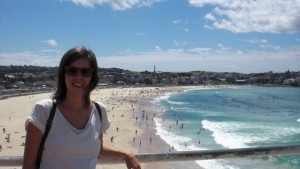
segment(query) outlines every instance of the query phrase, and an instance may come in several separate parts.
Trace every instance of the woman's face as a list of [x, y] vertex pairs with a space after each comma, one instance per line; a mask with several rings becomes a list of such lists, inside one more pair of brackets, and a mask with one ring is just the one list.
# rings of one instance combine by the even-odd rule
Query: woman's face
[[88, 61], [85, 59], [79, 59], [72, 62], [69, 66], [65, 66], [65, 81], [67, 89], [67, 95], [69, 94], [73, 95], [77, 95], [81, 97], [83, 97], [90, 84], [91, 80], [91, 75], [93, 74], [93, 70], [90, 65]]

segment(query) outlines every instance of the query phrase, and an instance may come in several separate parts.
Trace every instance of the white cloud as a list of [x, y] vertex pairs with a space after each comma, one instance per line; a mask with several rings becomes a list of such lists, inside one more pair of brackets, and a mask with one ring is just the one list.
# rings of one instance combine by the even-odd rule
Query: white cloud
[[195, 48], [188, 50], [193, 53], [206, 53], [212, 50], [211, 48]]
[[210, 13], [208, 13], [207, 15], [206, 13], [205, 19], [212, 21], [215, 21], [216, 20], [215, 16]]
[[174, 45], [176, 46], [180, 46], [179, 42], [177, 40], [173, 40]]
[[210, 5], [213, 6], [213, 10], [205, 16], [207, 23], [204, 27], [211, 29], [222, 29], [231, 31], [236, 33], [259, 32], [282, 33], [280, 32], [296, 33], [300, 32], [300, 0], [235, 0], [189, 0], [190, 5], [198, 7], [202, 7], [206, 5]]
[[58, 44], [54, 39], [51, 39], [43, 41], [49, 45], [49, 46], [54, 47], [58, 46]]
[[189, 28], [183, 28], [184, 32], [189, 32]]
[[245, 41], [249, 42], [253, 44], [257, 44], [260, 48], [265, 49], [270, 49], [279, 50], [281, 47], [277, 45], [277, 46], [269, 44], [268, 40], [264, 39], [254, 38], [250, 39], [246, 39]]
[[264, 44], [268, 43], [268, 40], [264, 39], [254, 38], [250, 39], [245, 40], [245, 41], [255, 44]]
[[218, 44], [217, 46], [222, 50], [229, 50], [230, 48], [231, 47], [226, 47], [222, 44]]
[[282, 47], [279, 46], [276, 46], [268, 44], [263, 44], [259, 46], [264, 49], [269, 49], [267, 48], [272, 49], [278, 50]]
[[220, 4], [226, 2], [226, 0], [189, 0], [189, 3], [194, 6], [199, 7], [203, 7], [203, 6], [208, 4], [213, 5]]
[[28, 51], [13, 53], [0, 53], [0, 56], [1, 64], [6, 65], [11, 65], [9, 64], [16, 65], [28, 65], [47, 66], [58, 66], [59, 64], [59, 62], [63, 54], [63, 52], [56, 50], [42, 50], [38, 51]]
[[173, 40], [174, 45], [177, 46], [185, 46], [191, 44], [189, 42], [185, 41], [183, 41]]
[[[150, 6], [155, 3], [162, 1], [160, 0], [70, 0], [73, 2], [78, 5], [81, 5], [85, 7], [95, 7], [95, 5], [100, 5], [107, 4], [111, 6], [114, 10], [124, 10], [129, 9], [135, 7], [139, 7]], [[66, 1], [68, 0], [64, 0]]]
[[[136, 71], [153, 70], [153, 65], [156, 65], [157, 71], [167, 71], [178, 72], [198, 70], [222, 72], [240, 72], [245, 73], [266, 72], [270, 71], [279, 72], [284, 72], [288, 70], [293, 71], [299, 71], [300, 57], [300, 46], [286, 47], [282, 47], [277, 50], [256, 50], [258, 51], [225, 50], [221, 53], [217, 50], [216, 52], [210, 48], [203, 48], [201, 47], [188, 50], [180, 49], [173, 49], [163, 50], [158, 46], [159, 51], [155, 50], [148, 52], [139, 52], [130, 50], [123, 52], [119, 52], [123, 55], [111, 56], [101, 56], [98, 60], [101, 67], [109, 68], [114, 67]], [[18, 53], [0, 53], [1, 65], [25, 65], [58, 66], [60, 59], [64, 52], [52, 50], [44, 50], [42, 51], [26, 51]]]
[[189, 21], [178, 20], [174, 20], [172, 23], [175, 25], [177, 25], [176, 28], [177, 29], [181, 30], [185, 32], [189, 32], [189, 28], [187, 27], [189, 23]]
[[169, 49], [168, 52], [177, 53], [185, 52], [184, 51], [184, 49], [180, 48], [176, 49]]
[[171, 23], [175, 24], [178, 24], [182, 22], [182, 20], [176, 20]]
[[240, 55], [244, 54], [244, 52], [240, 50], [239, 50], [235, 52], [237, 53], [236, 54]]
[[196, 48], [186, 51], [182, 49], [174, 49], [157, 51], [140, 53], [135, 53], [134, 55], [101, 57], [101, 64], [105, 67], [117, 67], [125, 69], [141, 71], [148, 70], [148, 71], [153, 70], [153, 65], [156, 65], [157, 71], [172, 71], [176, 72], [198, 70], [222, 72], [233, 72], [252, 73], [273, 71], [276, 72], [284, 72], [288, 70], [293, 71], [299, 71], [300, 57], [300, 46], [294, 46], [296, 47], [282, 48], [278, 50], [266, 51], [245, 51], [237, 50], [239, 51], [225, 50], [220, 55], [219, 51], [215, 51], [208, 48]]
[[157, 45], [156, 47], [155, 45], [155, 50], [157, 51], [161, 51], [161, 48]]

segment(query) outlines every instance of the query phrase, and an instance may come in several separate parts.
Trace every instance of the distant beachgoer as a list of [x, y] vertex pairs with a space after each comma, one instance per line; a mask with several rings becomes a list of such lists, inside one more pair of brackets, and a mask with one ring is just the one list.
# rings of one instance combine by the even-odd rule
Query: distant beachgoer
[[182, 129], [183, 128], [183, 124], [182, 123], [180, 128]]
[[[50, 99], [38, 101], [34, 107], [31, 114], [26, 120], [26, 129], [27, 133], [25, 145], [23, 165], [23, 169], [36, 168], [70, 168], [74, 169], [91, 168], [96, 168], [98, 157], [105, 158], [124, 158], [128, 169], [141, 169], [139, 162], [133, 154], [126, 151], [114, 148], [104, 143], [103, 134], [109, 128], [110, 124], [105, 106], [101, 102], [92, 103], [90, 95], [98, 83], [99, 79], [98, 67], [96, 57], [92, 51], [82, 47], [71, 49], [64, 54], [60, 62], [58, 69], [58, 80], [57, 89], [52, 98], [56, 103], [56, 107], [52, 125], [42, 150], [42, 156], [38, 156], [39, 148], [45, 129], [47, 120], [53, 103]], [[96, 104], [100, 105], [101, 117], [96, 107]], [[40, 167], [38, 160], [41, 157]]]
[[197, 134], [199, 135], [201, 133], [201, 129], [200, 129]]
[[110, 138], [111, 140], [112, 143], [114, 138], [113, 136]]
[[12, 134], [7, 134], [6, 140], [8, 141], [6, 142], [10, 142], [10, 135]]

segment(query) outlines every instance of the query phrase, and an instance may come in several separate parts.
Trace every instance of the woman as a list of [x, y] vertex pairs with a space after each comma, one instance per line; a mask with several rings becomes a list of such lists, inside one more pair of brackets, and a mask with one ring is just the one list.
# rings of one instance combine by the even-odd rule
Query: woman
[[[52, 98], [57, 104], [51, 128], [45, 142], [40, 164], [40, 168], [45, 169], [63, 168], [66, 169], [81, 169], [86, 168], [95, 169], [98, 157], [104, 158], [109, 157], [119, 157], [124, 158], [128, 168], [140, 169], [141, 168], [139, 163], [133, 154], [113, 148], [103, 143], [103, 133], [109, 128], [110, 124], [106, 112], [105, 106], [101, 103], [99, 103], [101, 111], [101, 119], [95, 106], [91, 101], [90, 96], [91, 92], [96, 86], [99, 80], [98, 73], [98, 67], [96, 58], [93, 52], [83, 47], [80, 47], [71, 49], [65, 53], [61, 60], [58, 73], [58, 84], [57, 89]], [[50, 99], [37, 102], [33, 109], [32, 113], [26, 120], [26, 129], [27, 131], [24, 155], [23, 169], [29, 169], [36, 168], [36, 164], [38, 151], [45, 129], [46, 124], [52, 105], [53, 101]]]

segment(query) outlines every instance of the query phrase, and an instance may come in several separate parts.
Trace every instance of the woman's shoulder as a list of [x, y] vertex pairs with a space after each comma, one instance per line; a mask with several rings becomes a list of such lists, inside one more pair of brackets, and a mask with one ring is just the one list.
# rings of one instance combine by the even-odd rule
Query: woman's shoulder
[[37, 127], [43, 132], [44, 132], [44, 127], [45, 129], [46, 122], [48, 118], [50, 110], [52, 109], [52, 105], [53, 101], [50, 99], [46, 99], [36, 102], [36, 103], [33, 107], [31, 115], [26, 119], [25, 126], [27, 126], [30, 121], [32, 123]]
[[53, 106], [53, 100], [51, 99], [43, 99], [45, 100], [41, 100], [37, 102], [36, 103], [34, 106], [34, 110], [38, 111], [49, 112]]
[[106, 109], [106, 107], [104, 103], [97, 101], [92, 101], [97, 104], [102, 108]]
[[38, 105], [44, 107], [52, 107], [53, 101], [52, 99], [45, 99], [41, 100], [40, 99], [37, 103], [36, 101], [36, 105]]

